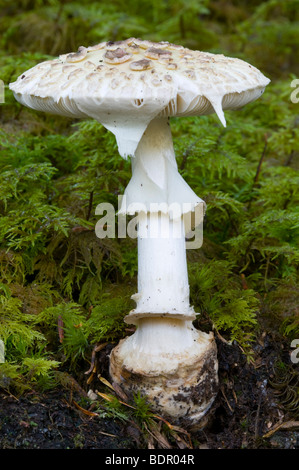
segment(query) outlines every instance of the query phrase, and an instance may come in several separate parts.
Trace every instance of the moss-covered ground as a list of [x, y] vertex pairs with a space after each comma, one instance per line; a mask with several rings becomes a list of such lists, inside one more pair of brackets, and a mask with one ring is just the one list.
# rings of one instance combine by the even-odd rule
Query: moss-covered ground
[[[0, 108], [0, 337], [5, 347], [5, 362], [0, 365], [0, 448], [250, 448], [298, 448], [299, 395], [298, 390], [298, 363], [294, 362], [294, 340], [299, 339], [298, 287], [299, 235], [298, 189], [299, 185], [299, 4], [298, 0], [281, 1], [205, 0], [131, 1], [113, 0], [109, 2], [56, 0], [0, 0], [0, 85], [4, 85]], [[171, 124], [179, 170], [191, 187], [207, 204], [202, 248], [188, 251], [191, 302], [199, 313], [195, 326], [205, 331], [214, 330], [218, 345], [220, 372], [220, 388], [211, 423], [205, 431], [191, 435], [154, 416], [140, 397], [129, 403], [119, 390], [110, 390], [107, 358], [113, 345], [131, 332], [122, 319], [134, 304], [130, 297], [136, 290], [137, 260], [136, 241], [128, 238], [100, 239], [95, 236], [95, 209], [100, 202], [111, 202], [117, 209], [117, 200], [130, 180], [130, 162], [119, 158], [114, 137], [98, 123], [52, 116], [30, 110], [17, 103], [7, 86], [24, 71], [47, 58], [106, 40], [119, 40], [132, 36], [156, 41], [166, 40], [192, 48], [241, 58], [258, 67], [271, 81], [262, 98], [239, 111], [226, 111], [227, 127], [223, 128], [215, 116], [172, 119]], [[93, 403], [85, 396], [90, 388], [99, 391], [98, 401]]]

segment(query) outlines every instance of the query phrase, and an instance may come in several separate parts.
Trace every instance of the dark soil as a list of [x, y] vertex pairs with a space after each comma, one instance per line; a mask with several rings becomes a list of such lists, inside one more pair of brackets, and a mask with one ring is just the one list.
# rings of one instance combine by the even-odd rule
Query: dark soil
[[[219, 366], [220, 389], [207, 426], [203, 430], [189, 434], [188, 449], [274, 449], [299, 449], [299, 430], [293, 422], [299, 421], [299, 399], [285, 400], [285, 394], [293, 388], [298, 398], [298, 365], [290, 363], [288, 345], [275, 342], [275, 339], [263, 334], [256, 343], [254, 349], [254, 362], [249, 363], [237, 344], [229, 345], [222, 339], [217, 339]], [[148, 435], [141, 431], [140, 424], [88, 415], [88, 410], [93, 411], [88, 400], [82, 406], [82, 397], [90, 387], [87, 383], [87, 376], [80, 382], [76, 377], [77, 388], [61, 387], [46, 393], [32, 392], [16, 397], [4, 390], [0, 391], [0, 449], [130, 449], [163, 448], [163, 441], [148, 439]], [[170, 448], [187, 448], [181, 442], [168, 436]], [[105, 368], [108, 365], [107, 357], [112, 345], [108, 345], [106, 350], [101, 351], [101, 359], [106, 354]], [[281, 428], [271, 434], [275, 425], [281, 423], [287, 423]]]

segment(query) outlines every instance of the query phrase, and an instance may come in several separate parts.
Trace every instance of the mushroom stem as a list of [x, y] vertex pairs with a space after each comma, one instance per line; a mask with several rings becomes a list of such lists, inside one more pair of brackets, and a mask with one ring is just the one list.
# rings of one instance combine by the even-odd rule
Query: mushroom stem
[[137, 304], [136, 309], [132, 311], [126, 321], [133, 324], [136, 318], [154, 315], [170, 315], [191, 320], [195, 318], [193, 309], [189, 306], [189, 290], [186, 258], [185, 225], [190, 226], [191, 215], [198, 206], [205, 204], [194, 192], [180, 175], [178, 171], [168, 119], [163, 117], [159, 117], [152, 120], [139, 142], [135, 155], [132, 159], [132, 177], [125, 191], [125, 196], [119, 213], [138, 214], [138, 293], [133, 296]]
[[173, 217], [177, 216], [180, 210], [185, 215], [191, 211], [200, 204], [204, 204], [203, 200], [197, 196], [180, 174], [179, 174], [174, 151], [171, 131], [168, 119], [167, 117], [157, 117], [150, 122], [138, 144], [135, 154], [132, 158], [132, 177], [125, 191], [122, 205], [120, 209], [120, 213], [134, 214], [141, 211], [150, 212], [159, 212], [168, 213]]
[[112, 351], [110, 361], [110, 371], [113, 381], [122, 386], [129, 395], [139, 391], [145, 395], [153, 408], [179, 424], [193, 426], [206, 415], [217, 393], [217, 357], [215, 341], [212, 333], [208, 334], [196, 330], [192, 324], [195, 314], [189, 302], [189, 290], [186, 255], [185, 228], [186, 216], [192, 212], [198, 204], [203, 204], [179, 174], [175, 159], [170, 129], [167, 119], [158, 118], [151, 122], [139, 143], [133, 162], [133, 171], [132, 178], [125, 192], [124, 203], [120, 212], [138, 213], [138, 293], [132, 296], [136, 303], [136, 308], [125, 317], [126, 322], [137, 326], [136, 332], [123, 340]]
[[127, 349], [126, 354], [126, 365], [130, 362], [135, 371], [139, 370], [140, 373], [145, 370], [160, 370], [161, 373], [169, 374], [172, 370], [177, 368], [177, 364], [187, 352], [190, 357], [195, 357], [198, 353], [200, 349], [204, 349], [206, 334], [195, 329], [190, 321], [184, 321], [170, 317], [162, 318], [157, 317], [155, 318], [150, 317], [139, 319], [135, 333], [127, 339], [124, 349]]
[[194, 310], [189, 306], [189, 289], [186, 256], [184, 225], [182, 217], [173, 219], [167, 214], [156, 212], [148, 213], [140, 212], [138, 216], [138, 291], [133, 297], [137, 305], [126, 318], [127, 323], [135, 323], [138, 318], [154, 316], [170, 316], [174, 318], [195, 319]]
[[112, 350], [110, 358], [110, 374], [113, 381], [121, 386], [130, 397], [139, 392], [146, 398], [152, 409], [174, 423], [188, 428], [199, 429], [204, 426], [217, 393], [218, 383], [218, 368], [216, 344], [212, 333], [208, 334], [195, 329], [190, 321], [184, 321], [168, 317], [164, 318], [141, 318], [137, 323], [137, 330], [133, 335], [124, 339]]

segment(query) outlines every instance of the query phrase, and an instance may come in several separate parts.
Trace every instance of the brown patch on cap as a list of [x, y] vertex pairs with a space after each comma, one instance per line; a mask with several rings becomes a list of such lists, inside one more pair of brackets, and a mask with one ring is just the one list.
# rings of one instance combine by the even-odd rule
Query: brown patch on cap
[[65, 73], [69, 73], [76, 68], [75, 67], [74, 65], [66, 65], [62, 67], [62, 72]]
[[103, 49], [106, 45], [106, 42], [102, 42], [102, 43], [97, 44], [93, 46], [88, 47], [87, 50], [89, 52], [95, 51]]
[[119, 40], [121, 41], [108, 41], [106, 44], [106, 46], [107, 48], [113, 46], [118, 46], [122, 44], [124, 44], [127, 42], [125, 41]]
[[168, 43], [167, 47], [172, 50], [184, 50], [185, 48], [183, 46], [174, 44], [172, 43]]
[[153, 46], [156, 44], [151, 41], [147, 40], [136, 39], [134, 42], [141, 48], [144, 49], [148, 49], [148, 48]]
[[97, 73], [96, 72], [92, 72], [90, 73], [86, 76], [86, 80], [99, 79], [101, 79]]
[[66, 62], [74, 63], [79, 62], [85, 59], [87, 55], [87, 48], [83, 47], [85, 46], [81, 46], [77, 49], [79, 50], [75, 53], [71, 53], [66, 56]]
[[113, 79], [110, 84], [110, 85], [112, 89], [116, 89], [119, 85], [120, 83], [117, 79]]
[[88, 62], [87, 60], [84, 64], [84, 68], [90, 69], [94, 69], [96, 66], [93, 62], [88, 60]]
[[162, 57], [157, 59], [157, 62], [165, 66], [170, 63], [174, 61], [175, 60], [171, 57], [165, 55], [163, 56]]
[[179, 67], [178, 66], [176, 63], [170, 62], [172, 63], [167, 64], [167, 69], [170, 70], [175, 70]]
[[136, 71], [140, 71], [147, 70], [153, 67], [153, 64], [151, 60], [145, 59], [141, 59], [143, 60], [136, 61], [131, 63], [130, 65], [130, 69]]
[[129, 53], [130, 51], [132, 54], [136, 54], [139, 53], [140, 49], [138, 45], [134, 44], [130, 44], [132, 45], [128, 46]]
[[67, 78], [70, 79], [74, 77], [78, 77], [82, 74], [83, 70], [82, 68], [77, 68], [71, 72], [70, 73]]
[[145, 56], [151, 59], [159, 59], [165, 57], [169, 58], [172, 54], [172, 52], [164, 49], [160, 48], [151, 47], [145, 51]]
[[187, 77], [191, 79], [195, 79], [196, 78], [196, 74], [195, 74], [194, 70], [188, 69], [189, 70], [185, 70], [184, 73]]
[[186, 60], [193, 59], [194, 57], [192, 54], [188, 53], [183, 53], [179, 55], [181, 56], [180, 57]]
[[104, 55], [104, 59], [107, 63], [112, 64], [119, 64], [127, 61], [131, 59], [132, 55], [132, 54], [121, 48], [118, 48], [114, 50], [107, 50], [105, 54]]

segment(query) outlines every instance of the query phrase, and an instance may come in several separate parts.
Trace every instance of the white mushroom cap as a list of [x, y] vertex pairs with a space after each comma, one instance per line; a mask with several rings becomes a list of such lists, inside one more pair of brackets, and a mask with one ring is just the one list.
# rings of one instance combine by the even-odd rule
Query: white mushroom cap
[[117, 139], [120, 154], [124, 157], [134, 154], [138, 144], [149, 122], [156, 116], [190, 116], [208, 114], [216, 112], [222, 124], [226, 126], [223, 110], [239, 108], [259, 97], [270, 80], [254, 67], [239, 59], [192, 50], [166, 42], [157, 43], [131, 38], [123, 41], [101, 43], [91, 47], [80, 47], [76, 53], [65, 54], [56, 59], [47, 61], [35, 66], [20, 76], [10, 87], [19, 102], [34, 109], [77, 118], [93, 117], [114, 133]]

